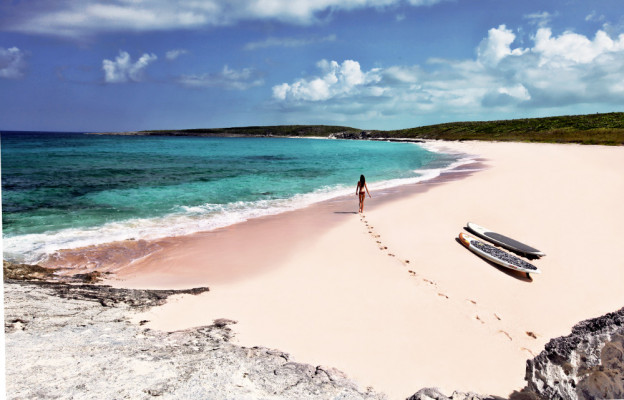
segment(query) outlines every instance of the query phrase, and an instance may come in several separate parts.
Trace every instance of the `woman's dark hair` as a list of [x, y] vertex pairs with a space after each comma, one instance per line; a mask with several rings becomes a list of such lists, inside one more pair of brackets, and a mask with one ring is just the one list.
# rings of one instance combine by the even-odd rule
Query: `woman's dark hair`
[[361, 175], [360, 178], [360, 187], [363, 187], [365, 183], [365, 179], [364, 175]]

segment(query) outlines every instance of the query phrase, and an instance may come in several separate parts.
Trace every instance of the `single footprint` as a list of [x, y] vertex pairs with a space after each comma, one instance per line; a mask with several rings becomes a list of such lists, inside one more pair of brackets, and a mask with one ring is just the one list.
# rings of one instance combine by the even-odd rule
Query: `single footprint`
[[526, 351], [529, 353], [534, 357], [536, 356], [530, 349], [523, 347], [520, 349]]
[[466, 300], [475, 305], [478, 303], [475, 301], [470, 299]]
[[485, 323], [477, 314], [475, 317], [476, 321], [477, 320], [483, 324], [485, 324]]
[[415, 276], [417, 275], [415, 271], [411, 270], [408, 270], [408, 273], [414, 276]]
[[533, 332], [529, 331], [526, 331], [526, 333], [528, 336], [534, 338], [532, 339], [537, 339], [537, 335]]
[[497, 332], [505, 334], [511, 342], [513, 340], [511, 336], [507, 332], [503, 330], [500, 330]]
[[408, 264], [411, 262], [409, 260], [405, 260], [405, 263]]
[[442, 293], [438, 293], [438, 296], [445, 297], [447, 299], [448, 299], [450, 298], [446, 295]]
[[493, 314], [496, 319], [500, 321], [502, 319], [495, 313]]

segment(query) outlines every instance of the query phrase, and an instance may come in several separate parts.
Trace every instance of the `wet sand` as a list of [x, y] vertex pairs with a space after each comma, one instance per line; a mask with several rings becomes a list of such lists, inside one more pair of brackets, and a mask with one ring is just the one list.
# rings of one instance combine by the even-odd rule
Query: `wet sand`
[[[165, 287], [186, 288], [195, 287], [200, 282], [207, 284], [224, 284], [246, 280], [282, 267], [286, 261], [295, 258], [307, 248], [308, 244], [329, 230], [347, 222], [357, 219], [357, 196], [339, 198], [319, 203], [306, 208], [281, 214], [254, 219], [214, 231], [154, 241], [142, 247], [158, 250], [148, 256], [134, 262], [130, 266], [116, 270], [118, 278], [122, 279], [126, 286], [158, 288]], [[469, 172], [461, 168], [455, 171], [444, 173], [433, 180], [405, 187], [390, 188], [374, 194], [374, 200], [367, 197], [365, 204], [368, 211], [407, 195], [422, 193], [437, 185], [467, 176], [476, 168], [485, 168], [481, 163], [473, 163]], [[109, 254], [109, 250], [104, 247], [103, 252]]]

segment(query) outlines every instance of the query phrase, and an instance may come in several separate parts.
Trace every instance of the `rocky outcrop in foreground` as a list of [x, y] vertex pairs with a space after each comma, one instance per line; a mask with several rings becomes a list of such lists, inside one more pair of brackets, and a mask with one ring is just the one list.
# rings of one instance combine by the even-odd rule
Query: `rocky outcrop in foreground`
[[624, 398], [624, 308], [604, 316], [579, 323], [572, 330], [571, 335], [551, 340], [537, 357], [527, 362], [527, 370], [525, 379], [528, 383], [526, 391], [535, 393], [543, 398], [552, 399], [613, 399]]
[[207, 288], [179, 291], [130, 290], [91, 285], [71, 285], [60, 283], [6, 281], [4, 285], [6, 362], [6, 393], [8, 399], [80, 399], [113, 398], [148, 399], [152, 398], [179, 399], [384, 399], [384, 395], [361, 389], [341, 372], [330, 367], [314, 366], [293, 362], [287, 353], [260, 347], [246, 348], [231, 343], [232, 333], [228, 326], [236, 322], [228, 320], [216, 320], [213, 325], [169, 333], [151, 330], [129, 320], [135, 312], [163, 303], [168, 296], [184, 292], [194, 294], [205, 292]]
[[[164, 303], [169, 296], [183, 293], [198, 295], [210, 289], [200, 288], [183, 291], [118, 289], [100, 285], [8, 280], [4, 286], [7, 399], [31, 398], [46, 399], [119, 398], [148, 399], [154, 397], [176, 399], [382, 399], [386, 397], [368, 388], [364, 390], [336, 369], [293, 362], [285, 352], [259, 347], [245, 348], [231, 342], [233, 334], [229, 326], [237, 322], [223, 319], [214, 321], [213, 325], [169, 333], [151, 330], [130, 320], [135, 313]], [[521, 391], [512, 393], [509, 400], [572, 399], [624, 399], [624, 309], [577, 324], [570, 335], [551, 340], [537, 357], [527, 362], [526, 378], [527, 386]], [[495, 400], [500, 398], [456, 391], [449, 397], [434, 388], [425, 388], [416, 393], [408, 400]], [[29, 272], [43, 279], [47, 271], [33, 269]], [[18, 276], [26, 270], [20, 266]]]
[[475, 393], [471, 393], [455, 392], [449, 397], [440, 392], [438, 388], [426, 388], [422, 389], [406, 400], [499, 400], [505, 400], [501, 398], [481, 395]]

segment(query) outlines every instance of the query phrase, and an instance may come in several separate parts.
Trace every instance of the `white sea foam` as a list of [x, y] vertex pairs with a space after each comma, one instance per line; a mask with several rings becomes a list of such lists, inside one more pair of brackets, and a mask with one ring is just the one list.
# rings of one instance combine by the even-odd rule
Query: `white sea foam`
[[[29, 263], [38, 263], [58, 250], [76, 248], [131, 239], [140, 239], [151, 240], [166, 237], [180, 236], [203, 231], [209, 231], [264, 216], [273, 215], [305, 207], [319, 202], [353, 194], [355, 187], [335, 186], [321, 188], [309, 194], [299, 194], [286, 199], [261, 200], [250, 202], [241, 201], [227, 204], [206, 204], [198, 206], [181, 206], [171, 214], [156, 218], [140, 218], [108, 223], [98, 227], [65, 229], [60, 231], [36, 234], [30, 234], [4, 238], [3, 243], [4, 258], [8, 260]], [[412, 184], [436, 178], [445, 172], [473, 162], [475, 158], [466, 156], [459, 159], [444, 168], [415, 170], [418, 176], [408, 178], [394, 179], [368, 184], [371, 190], [382, 190], [403, 185]]]

